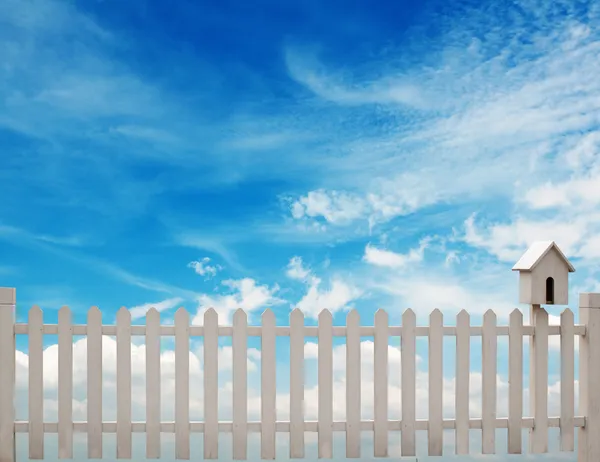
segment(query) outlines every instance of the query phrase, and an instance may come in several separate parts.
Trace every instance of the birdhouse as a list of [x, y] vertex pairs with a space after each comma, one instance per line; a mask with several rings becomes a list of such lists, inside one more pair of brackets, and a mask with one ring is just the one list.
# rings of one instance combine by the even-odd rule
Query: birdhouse
[[575, 269], [554, 241], [541, 241], [533, 243], [530, 247], [513, 267], [512, 271], [519, 271], [519, 281], [520, 289], [519, 302], [532, 305], [568, 305], [568, 276], [570, 272], [574, 273]]

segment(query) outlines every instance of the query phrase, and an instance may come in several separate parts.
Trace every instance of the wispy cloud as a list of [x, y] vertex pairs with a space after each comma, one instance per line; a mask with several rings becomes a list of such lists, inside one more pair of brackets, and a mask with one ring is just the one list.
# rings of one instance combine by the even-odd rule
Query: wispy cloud
[[[373, 116], [395, 123], [382, 126], [363, 122], [351, 128], [362, 137], [349, 136], [334, 149], [344, 157], [328, 158], [324, 163], [332, 174], [320, 187], [296, 196], [288, 213], [296, 219], [314, 219], [342, 227], [361, 219], [373, 224], [385, 222], [435, 204], [512, 200], [515, 194], [538, 207], [566, 204], [581, 199], [590, 207], [597, 202], [597, 172], [581, 172], [581, 165], [590, 162], [597, 152], [600, 82], [591, 76], [599, 75], [600, 36], [594, 26], [600, 18], [592, 3], [584, 2], [578, 10], [569, 2], [560, 2], [565, 14], [558, 16], [538, 2], [523, 1], [508, 10], [498, 7], [495, 14], [468, 7], [452, 18], [433, 15], [427, 19], [441, 28], [441, 34], [427, 41], [417, 40], [420, 32], [412, 31], [413, 43], [387, 52], [384, 58], [363, 63], [354, 74], [334, 70], [308, 49], [287, 48], [286, 59], [290, 75], [321, 99], [341, 105], [352, 104], [360, 107], [347, 115], [351, 121], [358, 113], [363, 121]], [[578, 164], [581, 174], [567, 184], [563, 183], [574, 169]], [[400, 98], [387, 92], [395, 87], [403, 89]], [[423, 105], [415, 103], [411, 98], [432, 103]], [[384, 117], [377, 110], [385, 103]], [[326, 106], [331, 113], [336, 113], [335, 106]]]
[[406, 254], [402, 254], [387, 250], [375, 247], [370, 244], [366, 246], [363, 258], [366, 262], [376, 266], [392, 268], [403, 268], [410, 264], [416, 264], [422, 261], [424, 257], [424, 252], [429, 244], [430, 239], [426, 238], [421, 241], [418, 248], [410, 249]]
[[135, 320], [144, 317], [148, 311], [152, 308], [156, 309], [159, 312], [169, 310], [173, 308], [184, 300], [180, 298], [171, 298], [159, 302], [153, 303], [148, 303], [130, 308], [129, 311], [130, 311], [132, 320]]

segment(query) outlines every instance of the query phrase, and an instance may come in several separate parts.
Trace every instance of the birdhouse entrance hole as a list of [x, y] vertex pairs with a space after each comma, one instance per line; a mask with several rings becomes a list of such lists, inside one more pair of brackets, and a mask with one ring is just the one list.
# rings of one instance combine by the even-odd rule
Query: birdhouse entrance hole
[[551, 276], [546, 279], [546, 303], [549, 304], [554, 304], [554, 280]]

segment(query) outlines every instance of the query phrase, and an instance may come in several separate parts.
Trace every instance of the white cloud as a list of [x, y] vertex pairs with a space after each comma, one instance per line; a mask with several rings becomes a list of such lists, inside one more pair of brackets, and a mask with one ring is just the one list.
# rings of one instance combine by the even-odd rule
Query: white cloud
[[354, 192], [327, 190], [323, 189], [312, 191], [292, 201], [290, 209], [293, 219], [321, 219], [330, 224], [338, 226], [344, 226], [359, 221], [367, 221], [370, 227], [386, 222], [396, 217], [409, 214], [421, 207], [435, 202], [437, 194], [432, 186], [427, 182], [423, 182], [418, 175], [402, 174], [390, 179], [378, 178], [372, 181], [372, 186], [367, 193], [363, 194]]
[[[289, 74], [319, 98], [336, 104], [324, 105], [343, 114], [349, 104], [366, 121], [383, 105], [393, 121], [388, 128], [375, 130], [368, 124], [352, 125], [352, 136], [335, 138], [327, 148], [340, 155], [319, 161], [318, 166], [329, 175], [314, 189], [297, 198], [292, 206], [292, 217], [318, 219], [338, 227], [367, 219], [371, 226], [402, 216], [436, 203], [451, 204], [472, 202], [502, 205], [513, 199], [540, 211], [556, 206], [596, 209], [600, 201], [600, 170], [594, 167], [598, 159], [600, 136], [596, 122], [600, 114], [600, 81], [589, 76], [600, 74], [599, 60], [600, 36], [592, 26], [598, 19], [598, 9], [582, 6], [586, 12], [582, 15], [567, 1], [559, 2], [565, 13], [559, 18], [533, 2], [521, 2], [510, 9], [510, 18], [496, 6], [485, 12], [478, 7], [465, 7], [459, 18], [432, 16], [429, 21], [440, 24], [439, 40], [426, 40], [428, 49], [420, 49], [419, 31], [408, 31], [414, 40], [398, 49], [390, 49], [379, 60], [371, 58], [351, 71], [333, 69], [304, 47], [290, 47], [285, 51]], [[561, 220], [580, 224], [570, 213]], [[523, 222], [533, 221], [529, 213], [522, 213]], [[413, 57], [418, 55], [424, 56], [416, 66]], [[420, 111], [429, 106], [434, 111]]]
[[424, 251], [428, 246], [430, 239], [422, 239], [418, 248], [410, 249], [407, 254], [402, 254], [387, 250], [379, 249], [369, 244], [366, 246], [363, 258], [365, 261], [373, 265], [377, 266], [393, 268], [402, 268], [412, 263], [418, 263], [422, 261], [424, 256]]
[[311, 274], [310, 269], [304, 267], [302, 258], [298, 256], [293, 256], [290, 260], [287, 267], [286, 275], [291, 279], [295, 280], [306, 281]]
[[519, 217], [510, 222], [478, 225], [475, 222], [475, 214], [465, 221], [465, 242], [472, 246], [484, 249], [501, 260], [507, 262], [516, 262], [532, 242], [542, 240], [554, 240], [567, 256], [581, 256], [580, 248], [590, 234], [593, 225], [600, 218], [600, 214], [590, 214], [579, 216], [573, 219], [560, 216], [538, 220]]
[[353, 285], [338, 278], [333, 278], [330, 282], [329, 288], [323, 288], [321, 280], [317, 278], [313, 278], [308, 288], [307, 292], [303, 297], [296, 305], [305, 315], [316, 319], [321, 311], [326, 309], [334, 313], [341, 310], [349, 308], [349, 304], [354, 301], [362, 295], [362, 291]]
[[346, 224], [362, 217], [367, 209], [367, 204], [359, 197], [350, 193], [333, 191], [316, 190], [312, 191], [296, 200], [291, 206], [292, 216], [297, 219], [308, 217], [312, 218], [317, 217], [321, 217], [331, 224]]
[[201, 276], [205, 276], [205, 279], [209, 279], [217, 274], [218, 271], [222, 270], [222, 268], [219, 264], [210, 266], [210, 261], [211, 261], [209, 257], [205, 257], [197, 261], [193, 261], [188, 264], [188, 267], [193, 268], [196, 273]]
[[182, 298], [174, 297], [176, 298], [171, 298], [155, 303], [148, 303], [141, 305], [136, 306], [129, 309], [132, 319], [137, 319], [141, 318], [145, 316], [148, 310], [155, 308], [159, 312], [165, 311], [173, 308], [184, 300]]
[[280, 290], [277, 285], [270, 287], [266, 285], [258, 285], [254, 279], [248, 278], [237, 280], [227, 280], [222, 282], [232, 293], [212, 296], [207, 294], [203, 294], [198, 297], [198, 310], [192, 321], [193, 324], [203, 324], [203, 316], [206, 310], [213, 307], [219, 315], [219, 323], [226, 324], [231, 322], [231, 318], [234, 312], [240, 308], [249, 313], [282, 303], [284, 302], [275, 295]]
[[333, 313], [348, 308], [349, 304], [361, 296], [362, 292], [359, 288], [337, 276], [330, 279], [329, 287], [324, 289], [322, 280], [313, 273], [310, 269], [305, 267], [301, 257], [296, 256], [291, 258], [286, 271], [287, 276], [293, 279], [302, 281], [306, 284], [307, 292], [295, 306], [301, 310], [307, 317], [317, 318], [320, 312], [326, 309]]

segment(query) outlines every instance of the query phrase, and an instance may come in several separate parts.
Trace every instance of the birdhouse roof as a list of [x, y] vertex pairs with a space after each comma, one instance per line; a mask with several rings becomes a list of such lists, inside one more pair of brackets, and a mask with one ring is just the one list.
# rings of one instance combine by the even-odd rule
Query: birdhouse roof
[[575, 272], [575, 269], [554, 241], [539, 241], [533, 243], [529, 248], [512, 268], [513, 271], [532, 271], [537, 264], [543, 259], [552, 248], [555, 249], [568, 267], [569, 272]]

